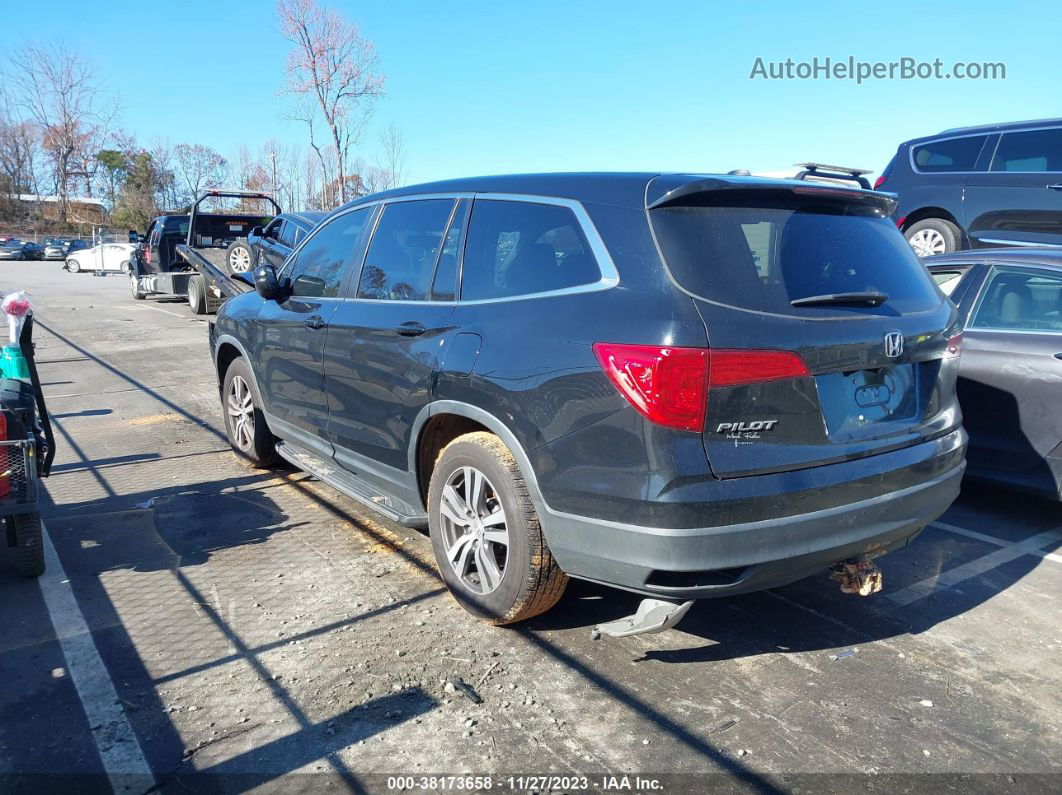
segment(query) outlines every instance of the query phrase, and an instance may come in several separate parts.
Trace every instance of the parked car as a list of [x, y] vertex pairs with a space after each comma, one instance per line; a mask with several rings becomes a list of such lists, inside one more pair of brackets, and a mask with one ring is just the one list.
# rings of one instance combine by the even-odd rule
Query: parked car
[[874, 187], [898, 194], [897, 224], [918, 255], [925, 256], [972, 248], [1000, 246], [1062, 245], [1062, 118], [958, 128], [902, 143]]
[[69, 255], [74, 252], [86, 249], [90, 246], [88, 242], [77, 238], [53, 238], [45, 240], [44, 251], [45, 259], [52, 260], [66, 260]]
[[894, 201], [873, 191], [731, 175], [576, 174], [478, 178], [408, 187], [356, 200], [330, 215], [297, 248], [281, 272], [266, 264], [254, 271], [255, 290], [228, 299], [209, 328], [228, 436], [236, 455], [254, 467], [269, 467], [279, 455], [399, 523], [428, 527], [442, 577], [462, 606], [498, 625], [544, 612], [558, 601], [569, 576], [610, 584], [666, 602], [740, 593], [781, 585], [841, 563], [858, 564], [906, 544], [955, 499], [964, 468], [965, 436], [955, 395], [958, 317], [889, 219]]
[[254, 227], [245, 239], [236, 241], [228, 248], [227, 261], [231, 272], [250, 272], [259, 264], [270, 264], [276, 268], [280, 268], [292, 251], [327, 214], [323, 212], [312, 212], [282, 213], [273, 218], [265, 227], [259, 226]]
[[0, 245], [0, 259], [9, 260], [42, 260], [44, 257], [43, 249], [35, 243], [31, 241], [21, 241], [14, 239], [10, 239]]
[[957, 304], [964, 327], [963, 350], [959, 370], [958, 393], [970, 439], [968, 476], [1014, 486], [1058, 501], [1062, 495], [1062, 250], [1007, 248], [960, 252], [924, 260], [941, 288]]
[[128, 273], [137, 248], [136, 244], [124, 243], [102, 243], [89, 248], [72, 251], [68, 256], [64, 265], [64, 269], [72, 273], [77, 273], [83, 271], [96, 271]]

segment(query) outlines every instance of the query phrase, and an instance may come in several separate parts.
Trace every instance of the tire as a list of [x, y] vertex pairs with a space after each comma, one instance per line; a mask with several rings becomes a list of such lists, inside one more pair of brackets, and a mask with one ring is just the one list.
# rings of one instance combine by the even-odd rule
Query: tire
[[226, 251], [225, 261], [230, 273], [253, 271], [257, 263], [257, 255], [254, 249], [250, 247], [245, 239], [238, 239], [231, 244]]
[[198, 274], [191, 277], [188, 282], [187, 295], [189, 305], [194, 315], [202, 315], [207, 313], [207, 299], [206, 288], [202, 276]]
[[955, 251], [960, 248], [961, 234], [957, 226], [946, 220], [939, 218], [925, 218], [913, 224], [905, 230], [904, 235], [914, 251], [921, 257]]
[[[260, 402], [249, 367], [243, 358], [237, 358], [229, 366], [224, 375], [222, 394], [222, 405], [227, 436], [235, 454], [240, 460], [251, 468], [266, 469], [274, 465], [278, 458], [275, 447], [275, 438], [269, 430], [261, 408]], [[238, 417], [244, 417], [244, 422], [240, 422]]]
[[75, 259], [71, 258], [66, 261], [66, 268], [69, 273], [80, 273], [80, 266], [79, 262]]
[[[484, 431], [460, 436], [442, 450], [431, 475], [428, 498], [430, 537], [440, 574], [454, 598], [471, 613], [495, 625], [511, 624], [548, 611], [561, 599], [569, 579], [555, 561], [547, 545], [522, 473], [510, 451], [498, 437]], [[482, 477], [475, 513], [479, 518], [471, 522], [460, 506], [468, 506], [464, 492], [470, 473], [473, 489], [478, 477]], [[484, 526], [481, 519], [500, 516], [500, 520]]]
[[18, 570], [21, 576], [29, 578], [36, 577], [42, 574], [45, 569], [42, 526], [39, 513], [31, 514], [20, 514], [13, 517], [17, 547]]
[[139, 281], [138, 276], [134, 273], [130, 273], [130, 286], [132, 297], [136, 300], [144, 300], [145, 296], [144, 292], [140, 290]]

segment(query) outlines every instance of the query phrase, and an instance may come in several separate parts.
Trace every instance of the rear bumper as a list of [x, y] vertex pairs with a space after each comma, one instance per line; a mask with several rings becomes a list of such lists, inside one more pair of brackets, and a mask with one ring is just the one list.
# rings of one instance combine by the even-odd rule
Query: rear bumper
[[[838, 506], [770, 519], [723, 525], [686, 528], [656, 528], [548, 511], [543, 522], [548, 542], [562, 569], [569, 575], [657, 597], [692, 599], [738, 594], [780, 586], [819, 572], [838, 562], [853, 558], [874, 557], [905, 545], [926, 525], [942, 515], [958, 495], [965, 465], [960, 456], [957, 464], [905, 488]], [[960, 430], [952, 443], [964, 448], [965, 436]], [[711, 506], [703, 506], [706, 520], [711, 517]], [[786, 494], [775, 495], [775, 503], [788, 499]]]

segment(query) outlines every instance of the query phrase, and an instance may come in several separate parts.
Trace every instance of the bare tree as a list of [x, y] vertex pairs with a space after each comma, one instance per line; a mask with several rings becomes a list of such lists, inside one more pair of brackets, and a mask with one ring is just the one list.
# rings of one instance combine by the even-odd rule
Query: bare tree
[[154, 202], [159, 208], [176, 210], [180, 204], [176, 175], [176, 166], [173, 148], [167, 140], [156, 140], [149, 152], [152, 168]]
[[190, 202], [194, 202], [199, 196], [200, 192], [209, 185], [215, 185], [224, 179], [227, 161], [216, 150], [202, 144], [178, 144], [174, 149], [174, 158], [177, 168], [177, 172], [188, 191]]
[[402, 186], [408, 177], [404, 137], [396, 123], [392, 122], [380, 132], [381, 155], [377, 166], [384, 172], [386, 188], [389, 189]]
[[[340, 201], [346, 201], [348, 195], [347, 164], [351, 146], [357, 142], [375, 101], [383, 92], [383, 77], [377, 73], [378, 61], [374, 45], [362, 36], [358, 28], [335, 10], [321, 6], [317, 0], [278, 0], [277, 7], [282, 35], [294, 45], [287, 63], [288, 81], [285, 91], [299, 98], [309, 98], [311, 103], [303, 103], [302, 116], [314, 105], [327, 126], [336, 158], [336, 181]], [[319, 151], [319, 158], [324, 165], [323, 157]]]
[[85, 155], [94, 160], [93, 144], [98, 143], [101, 130], [105, 129], [117, 110], [117, 104], [105, 102], [92, 69], [81, 57], [62, 46], [45, 47], [27, 43], [11, 55], [11, 69], [5, 80], [13, 87], [19, 102], [42, 129], [44, 149], [52, 160], [55, 186], [59, 201], [59, 222], [65, 225], [68, 217], [69, 197], [75, 176], [84, 176]]

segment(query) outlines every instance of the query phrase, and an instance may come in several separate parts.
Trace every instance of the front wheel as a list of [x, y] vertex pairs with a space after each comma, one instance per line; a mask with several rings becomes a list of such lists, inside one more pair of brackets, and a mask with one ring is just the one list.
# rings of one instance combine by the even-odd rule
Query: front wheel
[[960, 247], [961, 234], [957, 226], [946, 220], [938, 218], [926, 218], [913, 224], [905, 230], [904, 234], [912, 248], [919, 257], [923, 257], [951, 252], [956, 250]]
[[136, 300], [143, 300], [145, 297], [145, 293], [141, 290], [138, 276], [134, 273], [130, 273], [130, 286], [132, 297]]
[[267, 425], [253, 387], [253, 377], [246, 361], [238, 357], [229, 366], [225, 373], [222, 392], [223, 406], [227, 435], [232, 449], [241, 461], [254, 468], [270, 468], [277, 460], [275, 440]]
[[80, 266], [79, 262], [75, 259], [71, 258], [66, 261], [66, 268], [68, 272], [73, 273], [78, 273], [80, 270]]
[[498, 437], [485, 431], [462, 435], [444, 448], [431, 475], [428, 499], [430, 536], [440, 574], [454, 597], [467, 611], [496, 625], [513, 623], [546, 612], [559, 601], [569, 581], [549, 551], [521, 470], [508, 448]]

